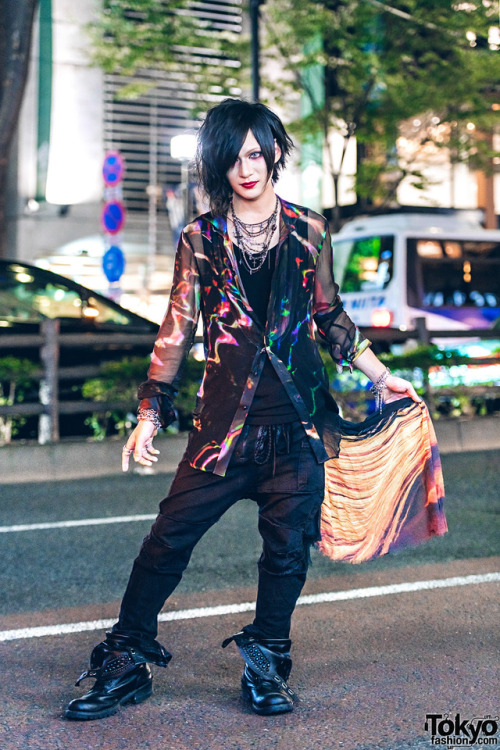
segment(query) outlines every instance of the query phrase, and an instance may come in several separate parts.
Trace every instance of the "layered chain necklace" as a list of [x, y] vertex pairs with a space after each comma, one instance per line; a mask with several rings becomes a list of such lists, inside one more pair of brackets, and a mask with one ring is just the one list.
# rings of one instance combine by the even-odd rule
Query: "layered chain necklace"
[[261, 222], [253, 223], [245, 223], [238, 218], [235, 213], [232, 199], [230, 207], [233, 225], [238, 247], [240, 248], [243, 262], [250, 275], [256, 273], [263, 265], [267, 259], [272, 239], [277, 226], [278, 212], [280, 203], [277, 197], [274, 210], [270, 217]]

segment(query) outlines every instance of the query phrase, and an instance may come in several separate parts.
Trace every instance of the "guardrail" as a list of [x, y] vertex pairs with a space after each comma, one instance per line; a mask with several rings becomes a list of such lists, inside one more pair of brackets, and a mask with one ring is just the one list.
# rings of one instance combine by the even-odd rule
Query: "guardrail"
[[59, 416], [64, 415], [91, 412], [103, 413], [109, 410], [130, 408], [130, 403], [126, 401], [93, 402], [84, 400], [59, 401], [59, 383], [63, 380], [81, 380], [99, 375], [102, 369], [99, 365], [64, 367], [59, 366], [60, 352], [61, 348], [79, 349], [96, 346], [114, 348], [121, 345], [147, 345], [152, 349], [155, 338], [155, 334], [117, 333], [92, 333], [74, 334], [60, 333], [60, 322], [56, 319], [45, 319], [41, 325], [39, 334], [23, 334], [18, 336], [0, 335], [0, 353], [3, 348], [13, 349], [38, 348], [40, 352], [41, 370], [33, 373], [32, 377], [40, 382], [38, 403], [22, 403], [10, 405], [0, 405], [0, 416], [39, 416], [38, 429], [38, 442], [42, 444], [59, 441]]
[[[58, 319], [45, 319], [41, 325], [39, 334], [25, 334], [18, 336], [0, 335], [0, 353], [3, 348], [39, 348], [42, 368], [31, 376], [40, 381], [39, 403], [21, 403], [10, 405], [0, 405], [0, 417], [11, 416], [39, 416], [38, 440], [40, 444], [59, 442], [59, 415], [80, 414], [90, 412], [101, 413], [113, 410], [130, 410], [130, 401], [119, 401], [95, 402], [82, 399], [61, 401], [59, 397], [59, 382], [65, 380], [82, 380], [100, 375], [101, 369], [100, 365], [85, 365], [66, 367], [59, 367], [60, 348], [80, 349], [95, 346], [113, 348], [120, 345], [146, 345], [152, 349], [155, 338], [154, 334], [96, 333], [74, 334], [61, 333]], [[489, 329], [428, 331], [424, 317], [416, 320], [416, 328], [411, 331], [400, 331], [393, 329], [369, 328], [362, 331], [373, 341], [395, 343], [414, 338], [424, 345], [435, 339], [454, 339], [461, 338], [500, 339], [500, 332]], [[488, 364], [500, 362], [500, 356], [468, 359], [469, 364]]]

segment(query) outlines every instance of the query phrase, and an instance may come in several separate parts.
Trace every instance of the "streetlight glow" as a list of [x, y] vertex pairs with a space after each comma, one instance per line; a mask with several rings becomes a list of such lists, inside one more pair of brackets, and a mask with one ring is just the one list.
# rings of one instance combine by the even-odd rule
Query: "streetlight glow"
[[188, 133], [184, 133], [172, 137], [170, 143], [170, 150], [172, 158], [182, 161], [189, 161], [194, 157], [196, 150], [196, 136]]

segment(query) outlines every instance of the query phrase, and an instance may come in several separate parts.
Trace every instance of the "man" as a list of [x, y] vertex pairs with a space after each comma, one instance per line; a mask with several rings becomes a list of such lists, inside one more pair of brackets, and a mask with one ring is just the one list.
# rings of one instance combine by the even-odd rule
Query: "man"
[[263, 105], [228, 98], [210, 111], [199, 133], [198, 170], [212, 210], [186, 227], [178, 243], [171, 299], [155, 345], [147, 381], [140, 386], [139, 423], [124, 446], [124, 470], [132, 453], [135, 461], [149, 467], [158, 458], [151, 442], [158, 429], [174, 420], [173, 401], [184, 362], [202, 314], [206, 357], [206, 366], [186, 450], [166, 499], [160, 505], [160, 512], [135, 561], [116, 626], [92, 652], [90, 669], [79, 679], [90, 676], [97, 678], [90, 692], [69, 704], [65, 715], [71, 719], [101, 718], [113, 713], [125, 702], [141, 702], [152, 693], [150, 662], [165, 667], [172, 656], [156, 641], [158, 613], [180, 580], [195, 544], [229, 507], [244, 497], [257, 502], [263, 547], [260, 563], [255, 620], [222, 644], [235, 641], [245, 662], [241, 686], [255, 713], [266, 715], [292, 711], [294, 694], [287, 683], [291, 668], [290, 619], [306, 578], [310, 545], [320, 539], [319, 523], [324, 487], [324, 462], [339, 451], [338, 409], [329, 391], [326, 373], [314, 338], [318, 329], [339, 367], [355, 365], [374, 382], [376, 391], [388, 401], [407, 395], [419, 401], [411, 383], [391, 375], [370, 350], [368, 344], [344, 311], [332, 273], [330, 234], [326, 220], [315, 212], [280, 200], [273, 187], [293, 145], [277, 116]]

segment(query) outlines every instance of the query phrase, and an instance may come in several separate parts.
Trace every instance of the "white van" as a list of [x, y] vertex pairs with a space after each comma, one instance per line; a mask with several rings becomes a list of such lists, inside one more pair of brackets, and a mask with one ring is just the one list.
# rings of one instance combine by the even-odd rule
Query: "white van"
[[500, 230], [484, 230], [477, 221], [477, 212], [452, 213], [397, 213], [355, 219], [347, 223], [333, 239], [333, 264], [335, 276], [346, 311], [360, 327], [375, 327], [394, 328], [402, 331], [415, 329], [415, 318], [425, 317], [428, 330], [459, 330], [500, 327]]

